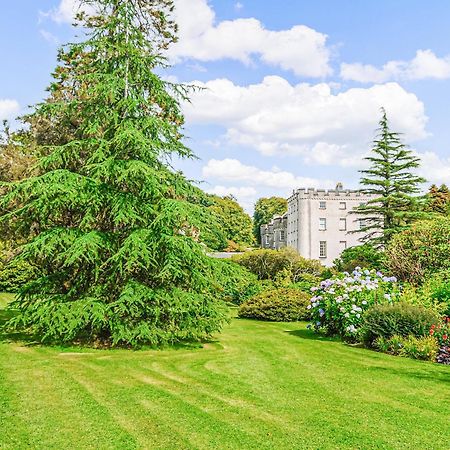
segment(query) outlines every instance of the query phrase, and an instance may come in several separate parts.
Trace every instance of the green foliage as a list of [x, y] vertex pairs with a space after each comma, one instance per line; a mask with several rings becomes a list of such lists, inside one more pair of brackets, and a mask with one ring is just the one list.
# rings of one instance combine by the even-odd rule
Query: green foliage
[[265, 284], [257, 279], [256, 275], [247, 270], [246, 268], [239, 265], [232, 261], [226, 260], [219, 260], [216, 273], [217, 274], [216, 281], [220, 286], [220, 295], [223, 300], [229, 303], [239, 305], [251, 297], [261, 292], [266, 286]]
[[296, 283], [302, 281], [305, 274], [313, 275], [319, 278], [324, 269], [318, 261], [314, 260], [308, 260], [300, 256], [294, 249], [286, 247], [280, 250], [261, 249], [250, 251], [234, 257], [233, 260], [253, 273], [261, 280], [275, 280], [280, 273], [283, 278], [289, 277], [289, 283]]
[[262, 198], [258, 199], [255, 205], [253, 220], [253, 230], [254, 236], [258, 244], [262, 243], [261, 242], [260, 229], [261, 225], [268, 223], [275, 215], [282, 215], [287, 212], [287, 200], [283, 198], [279, 197], [272, 197], [268, 198]]
[[309, 318], [307, 307], [309, 303], [310, 295], [294, 288], [283, 287], [283, 288], [270, 289], [252, 297], [241, 305], [239, 309], [239, 317], [270, 321], [283, 322], [306, 320]]
[[220, 196], [210, 195], [212, 204], [209, 208], [220, 225], [220, 227], [226, 239], [232, 243], [238, 244], [238, 246], [247, 247], [253, 245], [252, 225], [252, 221], [250, 217], [237, 202], [235, 198], [231, 196], [219, 197]]
[[171, 157], [188, 158], [194, 155], [183, 143], [181, 101], [188, 100], [189, 88], [162, 80], [158, 73], [167, 65], [162, 52], [175, 40], [175, 24], [169, 19], [174, 5], [170, 0], [150, 2], [119, 2], [115, 0], [97, 0], [89, 2], [98, 12], [93, 16], [78, 15], [87, 37], [60, 49], [48, 100], [38, 105], [28, 120], [32, 127], [38, 124], [62, 124], [61, 135], [36, 144], [40, 156], [36, 176], [6, 185], [0, 202], [1, 220], [7, 231], [26, 240], [17, 261], [28, 261], [42, 269], [42, 274], [23, 287], [14, 306], [19, 312], [10, 326], [36, 332], [48, 341], [101, 341], [107, 344], [122, 345], [158, 344], [188, 339], [204, 339], [219, 330], [226, 319], [224, 304], [217, 300], [216, 265], [206, 254], [202, 245], [202, 235], [209, 230], [212, 218], [203, 204], [202, 194], [180, 173], [174, 172], [168, 162]]
[[443, 316], [450, 317], [450, 279], [448, 278], [445, 279], [441, 278], [440, 282], [434, 284], [432, 289], [431, 298], [438, 303], [441, 308]]
[[389, 338], [396, 335], [404, 337], [412, 336], [416, 337], [427, 336], [432, 325], [440, 322], [439, 314], [435, 310], [421, 306], [403, 302], [399, 302], [394, 304], [388, 304], [374, 305], [366, 312], [362, 326], [362, 333], [364, 341], [368, 346], [373, 346], [378, 337]]
[[438, 188], [434, 183], [430, 188], [427, 194], [426, 201], [427, 199], [426, 210], [432, 212], [442, 214], [450, 214], [450, 192], [447, 186], [443, 184]]
[[400, 356], [408, 357], [414, 359], [431, 361], [435, 361], [438, 353], [438, 343], [432, 336], [409, 336], [403, 337], [405, 336], [394, 335], [393, 337], [387, 338], [381, 336], [376, 339], [373, 346], [378, 350], [382, 352]]
[[408, 281], [414, 284], [418, 284], [423, 283], [426, 278], [443, 271], [450, 271], [450, 222], [447, 217], [442, 216], [429, 220], [424, 220], [414, 223], [411, 228], [400, 233], [393, 238], [386, 250], [386, 265], [399, 279]]
[[38, 274], [38, 269], [25, 261], [21, 260], [14, 260], [10, 262], [0, 261], [0, 292], [8, 292], [13, 293], [18, 292], [21, 288]]
[[395, 234], [407, 228], [411, 222], [420, 216], [419, 210], [418, 199], [415, 195], [420, 191], [419, 185], [426, 180], [418, 176], [414, 175], [413, 171], [419, 166], [419, 159], [401, 142], [400, 134], [390, 130], [386, 112], [382, 108], [382, 117], [379, 123], [378, 134], [374, 141], [371, 155], [365, 158], [370, 164], [370, 168], [360, 171], [363, 175], [360, 181], [364, 193], [375, 196], [365, 204], [356, 209], [355, 213], [361, 215], [365, 221], [365, 226], [361, 229], [365, 234], [363, 241], [368, 241], [377, 246], [382, 246], [389, 242]]
[[383, 263], [383, 252], [368, 243], [366, 244], [345, 249], [341, 254], [334, 262], [335, 269], [341, 272], [352, 272], [357, 267], [365, 269], [371, 269], [382, 270], [384, 266]]

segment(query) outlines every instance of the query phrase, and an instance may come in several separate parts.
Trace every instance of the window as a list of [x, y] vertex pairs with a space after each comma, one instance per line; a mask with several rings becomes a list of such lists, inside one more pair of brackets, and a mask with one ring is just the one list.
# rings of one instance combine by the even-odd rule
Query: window
[[319, 204], [319, 209], [326, 209], [326, 202], [324, 201], [320, 201]]
[[267, 235], [266, 234], [265, 239], [266, 244], [269, 244], [269, 235]]
[[339, 221], [339, 230], [342, 231], [346, 231], [347, 229], [347, 223], [346, 218], [340, 218]]
[[319, 257], [322, 258], [326, 258], [327, 256], [327, 242], [325, 241], [320, 241], [319, 246]]
[[280, 230], [280, 240], [283, 241], [285, 240], [285, 232], [284, 230]]
[[326, 230], [326, 218], [319, 218], [319, 230], [323, 231]]
[[365, 219], [359, 219], [359, 229], [361, 230], [365, 228], [366, 227], [366, 223]]
[[346, 210], [346, 202], [339, 202], [339, 209], [344, 210]]
[[340, 250], [341, 252], [347, 248], [347, 241], [341, 241], [339, 242], [340, 246]]

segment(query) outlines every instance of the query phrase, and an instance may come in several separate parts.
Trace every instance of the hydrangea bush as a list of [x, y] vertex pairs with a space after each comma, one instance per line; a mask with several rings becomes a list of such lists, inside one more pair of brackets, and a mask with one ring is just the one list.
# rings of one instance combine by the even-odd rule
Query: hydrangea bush
[[364, 312], [374, 304], [395, 302], [399, 296], [399, 290], [396, 277], [385, 277], [381, 272], [373, 270], [363, 270], [358, 267], [351, 273], [345, 272], [334, 277], [321, 282], [320, 286], [311, 288], [313, 295], [308, 306], [311, 313], [312, 322], [308, 327], [313, 327], [317, 331], [323, 331], [331, 335], [339, 335], [346, 340], [357, 340], [360, 336], [360, 328], [363, 318]]

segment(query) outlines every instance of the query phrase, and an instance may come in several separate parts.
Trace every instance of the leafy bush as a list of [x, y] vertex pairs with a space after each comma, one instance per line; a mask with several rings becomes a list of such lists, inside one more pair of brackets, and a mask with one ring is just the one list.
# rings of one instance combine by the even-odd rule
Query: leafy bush
[[429, 220], [418, 221], [412, 225], [411, 229], [403, 231], [394, 236], [391, 241], [386, 250], [386, 262], [387, 266], [399, 279], [408, 281], [414, 284], [420, 284], [426, 280], [426, 278], [441, 271], [446, 271], [450, 270], [450, 221], [446, 216]]
[[435, 338], [440, 346], [450, 346], [450, 319], [448, 316], [443, 323], [433, 324], [430, 329], [429, 334]]
[[431, 296], [433, 300], [435, 300], [441, 306], [442, 314], [445, 316], [450, 317], [450, 280], [446, 279], [434, 285]]
[[356, 267], [363, 268], [380, 270], [384, 268], [383, 262], [384, 258], [384, 253], [368, 244], [352, 247], [346, 249], [341, 253], [340, 257], [334, 260], [335, 269], [341, 272], [352, 272]]
[[390, 302], [399, 296], [395, 278], [384, 277], [382, 273], [368, 270], [363, 271], [358, 268], [351, 274], [345, 273], [321, 282], [320, 287], [313, 288], [314, 295], [309, 306], [314, 327], [317, 331], [322, 330], [331, 335], [339, 335], [344, 338], [355, 340], [359, 337], [361, 324], [366, 310], [375, 304]]
[[418, 305], [415, 305], [404, 302], [399, 302], [394, 304], [386, 304], [374, 305], [366, 312], [362, 326], [362, 333], [364, 341], [368, 346], [372, 346], [376, 339], [380, 337], [388, 339], [395, 335], [405, 337], [410, 336], [419, 337], [428, 335], [432, 325], [439, 323], [440, 319], [438, 314], [435, 310]]
[[216, 276], [216, 280], [218, 284], [218, 290], [220, 293], [220, 297], [226, 302], [239, 305], [251, 297], [261, 292], [265, 287], [265, 283], [257, 279], [256, 275], [252, 273], [245, 268], [229, 260], [217, 260]]
[[37, 276], [38, 272], [37, 268], [27, 262], [22, 260], [15, 259], [10, 262], [0, 260], [0, 292], [8, 292], [15, 293], [28, 282]]
[[395, 355], [408, 357], [421, 360], [435, 361], [439, 351], [437, 340], [430, 336], [419, 336], [421, 337], [410, 336], [402, 337], [404, 336], [395, 335], [389, 338], [381, 337], [383, 336], [378, 337], [374, 343], [375, 348], [385, 353], [389, 353]]
[[239, 309], [239, 317], [249, 318], [263, 320], [284, 322], [285, 321], [296, 321], [308, 319], [309, 316], [307, 308], [310, 296], [306, 293], [293, 288], [285, 288], [271, 289], [261, 293], [251, 298], [241, 305]]
[[260, 249], [245, 253], [241, 255], [234, 257], [234, 261], [246, 268], [256, 275], [261, 280], [269, 279], [274, 280], [280, 272], [288, 273], [291, 282], [295, 283], [301, 280], [304, 275], [308, 274], [320, 277], [324, 269], [318, 261], [305, 259], [301, 256], [292, 248], [284, 248], [279, 250]]

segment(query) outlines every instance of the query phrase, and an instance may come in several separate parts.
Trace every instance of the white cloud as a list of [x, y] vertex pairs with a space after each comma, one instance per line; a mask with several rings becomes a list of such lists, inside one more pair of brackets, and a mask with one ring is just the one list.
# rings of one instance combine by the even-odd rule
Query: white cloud
[[85, 4], [82, 6], [80, 0], [61, 0], [58, 6], [48, 11], [40, 14], [45, 17], [50, 17], [54, 21], [58, 23], [73, 23], [75, 16], [78, 12], [83, 11], [88, 12], [93, 11], [93, 7]]
[[45, 40], [50, 43], [54, 45], [58, 45], [59, 44], [59, 40], [55, 35], [48, 31], [43, 29], [40, 29], [39, 32], [44, 39]]
[[346, 63], [341, 64], [341, 69], [340, 74], [343, 79], [356, 81], [364, 83], [382, 83], [391, 80], [410, 80], [433, 79], [446, 79], [450, 78], [450, 56], [440, 58], [434, 54], [431, 50], [418, 50], [414, 58], [409, 61], [390, 61], [383, 65], [381, 69], [371, 65], [366, 65], [359, 63], [354, 63], [350, 64]]
[[244, 6], [241, 2], [240, 3], [239, 1], [235, 3], [234, 7], [237, 11], [241, 10]]
[[251, 186], [262, 187], [268, 187], [273, 189], [285, 191], [303, 186], [312, 187], [333, 187], [335, 183], [329, 180], [321, 180], [314, 178], [297, 176], [290, 172], [281, 170], [275, 167], [270, 170], [263, 170], [254, 166], [246, 165], [236, 159], [227, 158], [222, 160], [212, 159], [203, 167], [202, 174], [205, 178], [233, 182], [241, 182]]
[[441, 157], [435, 153], [430, 151], [427, 151], [422, 153], [416, 152], [417, 156], [422, 160], [420, 165], [419, 172], [423, 177], [427, 179], [428, 183], [442, 184], [443, 183], [450, 185], [450, 157]]
[[244, 18], [222, 21], [216, 24], [214, 12], [205, 0], [176, 0], [175, 19], [179, 26], [179, 42], [169, 50], [170, 57], [175, 61], [192, 58], [201, 61], [213, 61], [227, 58], [240, 61], [246, 64], [252, 63], [255, 56], [259, 57], [263, 62], [292, 71], [300, 76], [321, 77], [328, 75], [333, 71], [329, 65], [330, 52], [326, 45], [327, 36], [304, 25], [297, 25], [288, 30], [274, 31], [266, 29], [260, 21], [254, 18]]
[[2, 120], [6, 119], [10, 120], [14, 119], [17, 114], [19, 113], [20, 107], [19, 103], [15, 100], [11, 99], [0, 99], [0, 120]]
[[200, 86], [206, 88], [195, 93], [190, 104], [185, 104], [184, 109], [189, 123], [215, 124], [225, 128], [225, 138], [233, 144], [253, 148], [265, 155], [299, 155], [306, 164], [352, 166], [360, 165], [362, 156], [369, 150], [380, 115], [380, 106], [386, 108], [393, 129], [404, 133], [406, 142], [412, 142], [427, 136], [425, 128], [427, 120], [422, 102], [413, 94], [408, 92], [395, 82], [368, 88], [355, 88], [335, 94], [329, 85], [324, 83], [313, 85], [304, 83], [293, 85], [279, 76], [267, 76], [261, 83], [247, 86], [239, 86], [226, 79], [212, 80], [206, 83], [195, 82]]

